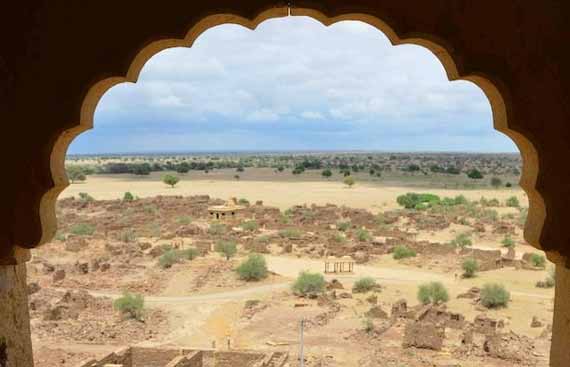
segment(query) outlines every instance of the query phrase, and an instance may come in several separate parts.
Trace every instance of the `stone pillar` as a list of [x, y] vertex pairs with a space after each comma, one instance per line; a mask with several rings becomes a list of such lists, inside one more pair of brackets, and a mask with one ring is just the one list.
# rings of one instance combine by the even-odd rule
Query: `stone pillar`
[[26, 264], [22, 263], [15, 265], [0, 265], [0, 367], [33, 367], [32, 345], [31, 340], [26, 274]]
[[570, 269], [559, 264], [556, 269], [556, 284], [552, 341], [550, 356], [550, 367], [566, 367], [570, 366]]

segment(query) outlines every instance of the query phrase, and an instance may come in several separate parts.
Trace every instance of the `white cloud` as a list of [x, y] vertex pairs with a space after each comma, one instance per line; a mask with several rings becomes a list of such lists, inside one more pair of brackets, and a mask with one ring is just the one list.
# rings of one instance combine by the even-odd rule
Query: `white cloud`
[[301, 113], [301, 117], [308, 120], [321, 120], [325, 117], [322, 114], [322, 113], [314, 111], [304, 111]]
[[254, 111], [247, 115], [246, 119], [249, 121], [262, 122], [266, 122], [277, 121], [279, 118], [279, 114], [271, 110], [267, 109], [260, 109], [262, 110], [258, 110]]

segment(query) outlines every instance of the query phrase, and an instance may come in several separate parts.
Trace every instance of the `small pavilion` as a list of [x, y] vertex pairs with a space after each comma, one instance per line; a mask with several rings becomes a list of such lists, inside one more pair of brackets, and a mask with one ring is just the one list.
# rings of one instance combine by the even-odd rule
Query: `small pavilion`
[[330, 256], [325, 259], [325, 273], [353, 273], [354, 269], [354, 265], [355, 261], [349, 256], [344, 256], [339, 258], [332, 256]]
[[237, 199], [234, 197], [228, 200], [225, 204], [221, 205], [216, 205], [208, 207], [208, 211], [210, 216], [214, 219], [221, 219], [229, 217], [235, 217], [237, 213], [246, 207], [239, 205]]

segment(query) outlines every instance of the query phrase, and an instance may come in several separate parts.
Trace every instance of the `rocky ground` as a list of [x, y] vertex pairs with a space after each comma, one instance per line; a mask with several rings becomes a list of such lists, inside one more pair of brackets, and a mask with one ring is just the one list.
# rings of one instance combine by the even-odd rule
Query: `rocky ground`
[[[525, 328], [517, 329], [518, 315], [511, 316], [505, 311], [488, 313], [477, 301], [478, 286], [467, 292], [463, 284], [454, 285], [465, 258], [477, 258], [483, 272], [525, 272], [525, 276], [538, 279], [544, 271], [533, 266], [529, 260], [532, 249], [524, 244], [521, 235], [525, 210], [480, 202], [421, 210], [392, 210], [374, 214], [366, 210], [330, 205], [295, 206], [284, 212], [260, 203], [242, 203], [247, 207], [235, 218], [218, 223], [209, 219], [208, 206], [221, 204], [225, 201], [202, 196], [160, 196], [132, 201], [75, 199], [60, 200], [58, 207], [60, 230], [55, 240], [36, 251], [28, 267], [32, 332], [36, 343], [35, 358], [38, 366], [74, 365], [78, 361], [97, 354], [93, 348], [149, 343], [155, 345], [195, 343], [200, 340], [209, 347], [214, 340], [219, 347], [230, 336], [236, 345], [245, 348], [271, 348], [296, 353], [297, 324], [300, 316], [306, 317], [308, 366], [386, 365], [391, 366], [442, 366], [460, 362], [462, 366], [526, 366], [545, 365], [549, 344], [549, 316], [524, 315], [527, 323], [536, 322], [534, 335], [524, 335]], [[321, 271], [321, 261], [331, 256], [350, 256], [360, 267], [358, 274], [394, 267], [392, 271], [378, 275], [388, 286], [365, 295], [352, 293], [353, 278], [342, 278], [340, 282], [332, 283], [326, 295], [311, 299], [295, 297], [288, 289], [294, 275], [305, 267]], [[429, 272], [449, 283], [454, 297], [449, 305], [425, 306], [410, 305], [419, 279]], [[266, 254], [272, 272], [266, 280], [253, 284], [240, 279], [234, 270], [244, 256], [251, 252]], [[145, 295], [147, 307], [141, 320], [128, 318], [113, 309], [113, 299], [125, 291]], [[182, 260], [167, 268], [159, 267], [159, 258], [170, 249], [182, 250], [195, 247], [200, 256], [191, 260]], [[238, 247], [237, 257], [228, 261], [213, 250], [219, 241], [234, 241]], [[417, 253], [416, 257], [395, 261], [390, 256], [397, 245], [406, 245]], [[449, 244], [460, 233], [469, 233], [475, 244], [462, 249]], [[515, 251], [503, 248], [500, 241], [507, 236], [516, 242]], [[531, 296], [541, 301], [552, 297], [546, 290]], [[531, 285], [522, 287], [520, 299], [533, 289]], [[75, 348], [62, 348], [62, 344], [80, 344]], [[515, 303], [514, 307], [541, 308]], [[346, 355], [347, 348], [355, 352]]]

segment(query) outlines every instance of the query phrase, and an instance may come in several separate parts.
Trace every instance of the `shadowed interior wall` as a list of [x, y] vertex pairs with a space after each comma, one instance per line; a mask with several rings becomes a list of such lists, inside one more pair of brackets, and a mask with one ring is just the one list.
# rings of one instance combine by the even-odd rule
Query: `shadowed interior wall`
[[[90, 126], [97, 101], [110, 86], [122, 81], [135, 81], [144, 62], [155, 53], [169, 46], [189, 46], [200, 33], [213, 25], [234, 22], [253, 27], [267, 17], [286, 16], [291, 5], [291, 14], [308, 14], [326, 23], [335, 19], [362, 19], [377, 24], [393, 42], [403, 41], [428, 45], [442, 61], [450, 78], [466, 78], [484, 86], [493, 107], [503, 103], [504, 109], [493, 108], [495, 127], [511, 136], [519, 146], [525, 160], [522, 185], [530, 196], [531, 206], [526, 236], [531, 244], [542, 249], [561, 267], [567, 267], [570, 253], [570, 172], [567, 168], [570, 151], [570, 52], [566, 46], [569, 36], [570, 1], [431, 0], [291, 0], [215, 0], [204, 2], [173, 0], [165, 4], [147, 1], [70, 0], [39, 0], [4, 3], [0, 15], [0, 119], [2, 126], [0, 157], [5, 179], [0, 180], [0, 270], [15, 279], [14, 288], [0, 295], [3, 313], [12, 316], [0, 322], [2, 333], [9, 336], [8, 357], [29, 350], [29, 332], [23, 267], [6, 266], [27, 261], [29, 254], [21, 248], [33, 248], [50, 239], [56, 231], [54, 204], [58, 193], [67, 185], [63, 165], [66, 148], [73, 137]], [[557, 286], [557, 303], [553, 342], [553, 366], [570, 366], [567, 346], [569, 333], [567, 306], [570, 283], [562, 280]], [[23, 362], [15, 365], [28, 365], [31, 355], [19, 357]]]

